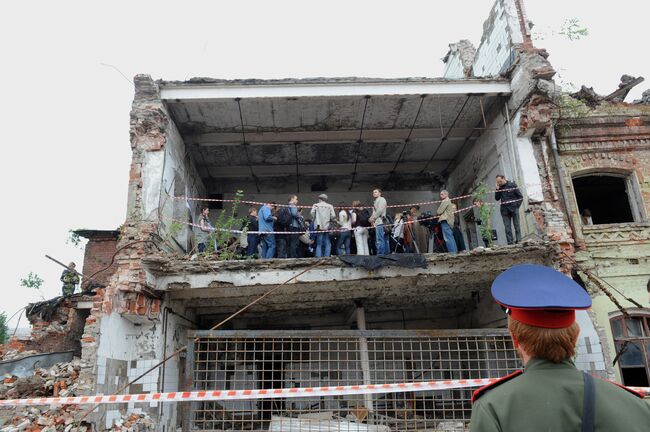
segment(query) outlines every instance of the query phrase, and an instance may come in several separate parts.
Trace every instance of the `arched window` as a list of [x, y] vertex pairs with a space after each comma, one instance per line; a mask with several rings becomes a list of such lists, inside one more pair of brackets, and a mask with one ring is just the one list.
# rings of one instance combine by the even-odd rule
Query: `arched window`
[[613, 316], [610, 320], [613, 337], [616, 349], [616, 362], [619, 366], [621, 373], [623, 384], [629, 386], [636, 386], [645, 387], [649, 386], [650, 378], [650, 309], [632, 309], [628, 310], [629, 318], [622, 315]]
[[592, 173], [576, 176], [572, 179], [575, 196], [583, 225], [592, 225], [619, 223], [639, 222], [643, 221], [642, 211], [639, 202], [639, 195], [635, 177], [631, 175], [604, 172], [602, 173]]

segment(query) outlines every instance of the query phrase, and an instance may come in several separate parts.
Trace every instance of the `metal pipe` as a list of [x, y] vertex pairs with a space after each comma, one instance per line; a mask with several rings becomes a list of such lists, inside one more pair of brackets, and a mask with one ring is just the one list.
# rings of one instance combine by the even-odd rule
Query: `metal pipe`
[[569, 209], [570, 209], [566, 189], [564, 178], [564, 171], [559, 159], [558, 149], [554, 129], [552, 126], [548, 135], [549, 141], [554, 162], [558, 175], [558, 180], [560, 188], [560, 194], [566, 211], [567, 217], [572, 233], [572, 238], [576, 240], [576, 232], [572, 217], [571, 217]]

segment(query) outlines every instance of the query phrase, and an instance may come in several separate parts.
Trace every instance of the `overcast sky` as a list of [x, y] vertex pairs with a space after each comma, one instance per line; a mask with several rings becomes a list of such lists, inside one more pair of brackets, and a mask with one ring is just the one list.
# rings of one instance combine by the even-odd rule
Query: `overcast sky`
[[[0, 123], [4, 140], [1, 176], [3, 188], [1, 220], [3, 250], [0, 283], [4, 293], [0, 306], [9, 316], [29, 302], [39, 300], [39, 293], [20, 287], [18, 281], [32, 271], [44, 278], [43, 295], [48, 298], [60, 294], [60, 267], [43, 257], [47, 253], [65, 262], [76, 261], [80, 268], [84, 251], [66, 243], [69, 228], [116, 229], [125, 219], [128, 174], [131, 155], [129, 139], [129, 111], [134, 89], [129, 81], [138, 72], [169, 80], [203, 76], [222, 78], [269, 78], [335, 76], [407, 77], [443, 75], [442, 58], [451, 42], [467, 38], [477, 46], [493, 0], [466, 0], [462, 2], [420, 1], [204, 1], [187, 1], [172, 3], [157, 1], [100, 2], [80, 1], [23, 1], [1, 2], [0, 15], [2, 97]], [[526, 0], [528, 18], [535, 23], [534, 31], [546, 36], [535, 44], [550, 51], [550, 60], [565, 82], [593, 86], [597, 92], [606, 94], [616, 89], [622, 73], [650, 77], [650, 63], [646, 52], [648, 1], [617, 2]], [[590, 35], [572, 43], [557, 33], [568, 18], [578, 18]], [[627, 98], [637, 99], [650, 82], [641, 83]]]

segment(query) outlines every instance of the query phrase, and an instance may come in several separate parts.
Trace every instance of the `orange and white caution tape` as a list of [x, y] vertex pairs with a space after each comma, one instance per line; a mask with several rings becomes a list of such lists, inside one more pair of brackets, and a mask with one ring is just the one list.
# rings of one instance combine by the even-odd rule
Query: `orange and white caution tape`
[[[378, 394], [429, 391], [479, 387], [496, 382], [500, 378], [489, 378], [485, 379], [468, 379], [402, 383], [336, 386], [270, 389], [230, 390], [207, 390], [203, 391], [113, 395], [37, 398], [0, 400], [0, 407], [47, 405], [77, 405], [127, 403], [211, 401], [281, 398], [317, 397], [368, 394]], [[635, 391], [650, 396], [650, 387], [628, 387]]]
[[256, 399], [313, 397], [404, 392], [426, 391], [477, 387], [496, 382], [498, 378], [489, 379], [469, 379], [387, 384], [337, 386], [270, 389], [242, 390], [216, 390], [138, 394], [39, 398], [0, 400], [0, 407], [9, 406], [20, 406], [62, 404], [73, 404], [78, 405], [93, 404], [164, 402], [240, 400]]

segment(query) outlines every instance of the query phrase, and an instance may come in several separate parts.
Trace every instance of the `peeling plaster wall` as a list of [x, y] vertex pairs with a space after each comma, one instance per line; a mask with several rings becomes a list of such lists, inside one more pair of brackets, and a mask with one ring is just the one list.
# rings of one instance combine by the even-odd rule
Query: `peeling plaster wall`
[[[100, 331], [101, 336], [96, 355], [96, 390], [98, 394], [113, 394], [124, 385], [157, 364], [166, 356], [178, 349], [187, 342], [186, 330], [190, 324], [182, 318], [170, 313], [166, 313], [162, 322], [152, 322], [148, 324], [137, 325], [115, 313], [102, 317]], [[176, 427], [177, 419], [176, 406], [172, 404], [142, 403], [128, 403], [128, 404], [101, 406], [97, 415], [97, 420], [108, 428], [124, 412], [144, 412], [159, 420], [159, 428], [163, 423], [167, 429]], [[181, 385], [180, 374], [180, 360], [178, 356], [166, 362], [164, 369], [160, 368], [154, 370], [128, 388], [124, 393], [145, 393], [161, 391], [178, 391]]]
[[[187, 150], [184, 142], [174, 123], [170, 120], [164, 157], [165, 161], [162, 173], [161, 196], [162, 232], [167, 231], [172, 223], [173, 219], [198, 221], [201, 203], [197, 201], [186, 201], [173, 198], [178, 196], [203, 197], [207, 195], [206, 189]], [[191, 227], [183, 226], [182, 230], [175, 237], [179, 245], [186, 247], [192, 234]]]
[[[493, 120], [488, 123], [488, 130], [484, 131], [474, 145], [466, 152], [464, 157], [454, 169], [449, 177], [447, 188], [452, 195], [460, 195], [469, 194], [479, 184], [484, 182], [489, 191], [495, 189], [495, 178], [497, 174], [503, 174], [510, 179], [514, 179], [521, 189], [523, 194], [530, 197], [539, 186], [530, 185], [530, 192], [527, 187], [528, 179], [539, 179], [537, 172], [530, 173], [525, 177], [519, 177], [517, 168], [519, 159], [525, 160], [525, 167], [537, 166], [533, 154], [529, 152], [518, 153], [521, 147], [513, 148], [514, 139], [519, 143], [517, 133], [519, 126], [517, 122], [508, 122], [502, 110], [496, 109], [492, 111]], [[527, 207], [525, 200], [520, 209], [520, 214], [522, 237], [538, 232], [533, 217], [524, 211]], [[496, 244], [507, 244], [504, 227], [497, 204], [492, 210], [492, 227], [497, 233]], [[461, 201], [461, 207], [471, 206], [471, 198]], [[494, 196], [491, 192], [488, 197], [488, 201], [494, 201]], [[476, 226], [476, 236], [480, 238], [479, 226]], [[479, 215], [475, 210], [476, 219]], [[465, 234], [465, 225], [462, 230]]]
[[513, 44], [519, 44], [523, 43], [524, 39], [520, 29], [519, 19], [516, 5], [514, 0], [497, 0], [494, 5], [487, 20], [483, 24], [484, 29], [482, 38], [476, 54], [473, 66], [474, 75], [479, 77], [494, 76], [498, 75], [511, 63], [513, 47]]
[[[647, 308], [648, 304], [647, 284], [650, 277], [650, 225], [647, 219], [650, 209], [650, 107], [606, 103], [592, 110], [574, 102], [574, 108], [559, 121], [556, 130], [561, 165], [563, 169], [569, 208], [565, 210], [560, 201], [547, 200], [548, 206], [563, 212], [565, 229], [567, 218], [571, 218], [575, 228], [576, 248], [575, 259], [581, 267], [597, 276], [623, 294], [605, 286], [625, 308], [637, 307], [622, 296], [633, 299]], [[636, 196], [642, 220], [630, 223], [582, 226], [572, 182], [573, 175], [594, 172], [629, 174], [629, 194], [631, 200]], [[593, 301], [592, 314], [595, 325], [592, 331], [599, 336], [608, 374], [621, 382], [620, 371], [617, 366], [612, 367], [612, 360], [616, 357], [610, 323], [611, 315], [620, 313], [615, 304], [593, 283], [587, 282]], [[545, 176], [549, 190], [551, 180], [558, 187], [558, 169], [552, 169]], [[587, 281], [585, 274], [580, 272], [582, 279]], [[560, 224], [554, 229], [561, 229]]]

